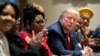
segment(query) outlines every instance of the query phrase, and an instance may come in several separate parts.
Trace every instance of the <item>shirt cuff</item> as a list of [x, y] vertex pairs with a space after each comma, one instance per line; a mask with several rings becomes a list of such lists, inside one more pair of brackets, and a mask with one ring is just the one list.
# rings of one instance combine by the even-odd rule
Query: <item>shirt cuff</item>
[[80, 43], [79, 42], [78, 45], [81, 49], [82, 47]]
[[85, 52], [82, 50], [81, 49], [82, 55], [83, 56], [84, 56]]

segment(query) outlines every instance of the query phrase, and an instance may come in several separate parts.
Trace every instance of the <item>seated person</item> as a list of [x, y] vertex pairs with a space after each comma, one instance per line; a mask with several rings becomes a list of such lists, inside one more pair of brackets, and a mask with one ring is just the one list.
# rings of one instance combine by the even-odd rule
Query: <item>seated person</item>
[[[40, 47], [39, 51], [41, 56], [52, 56], [52, 54], [46, 42], [48, 38], [46, 37], [48, 36], [46, 36], [48, 32], [46, 32], [48, 31], [44, 28], [46, 23], [45, 14], [44, 10], [42, 6], [36, 3], [31, 3], [33, 4], [29, 4], [26, 6], [25, 7], [23, 11], [23, 18], [24, 24], [24, 28], [20, 33], [19, 31], [19, 35], [24, 44], [23, 50], [26, 51], [31, 47], [29, 46], [35, 47], [33, 46]], [[37, 55], [32, 55], [35, 56]]]
[[93, 11], [89, 8], [84, 7], [77, 10], [80, 12], [80, 18], [77, 22], [77, 24], [76, 28], [78, 33], [80, 33], [81, 37], [80, 38], [78, 37], [81, 41], [79, 41], [81, 44], [83, 48], [83, 45], [87, 46], [88, 45], [89, 47], [89, 43], [92, 43], [88, 41], [93, 40], [92, 38], [91, 40], [92, 35], [92, 31], [93, 32], [89, 26], [90, 20], [93, 16]]
[[[82, 33], [83, 37], [91, 37], [92, 33], [92, 31], [90, 27], [89, 26], [90, 22], [90, 18], [91, 20], [93, 16], [93, 11], [89, 8], [81, 8], [77, 10], [80, 12], [80, 19], [78, 21], [77, 28], [78, 26], [78, 31], [80, 31]], [[83, 34], [83, 32], [84, 32], [84, 33]]]
[[94, 52], [98, 52], [99, 51], [100, 53], [100, 25], [94, 30], [93, 35], [93, 37], [91, 37], [95, 39], [93, 44], [93, 41], [92, 44], [93, 46], [90, 47], [92, 48]]
[[[24, 14], [25, 12], [24, 16], [25, 18], [24, 19], [28, 18], [27, 19], [25, 22], [28, 20], [29, 20], [28, 23], [29, 21], [29, 25], [27, 25], [27, 26], [31, 25], [30, 26], [27, 30], [25, 26], [25, 29], [24, 30], [20, 32], [20, 38], [16, 33], [16, 32], [11, 30], [10, 32], [6, 32], [6, 36], [8, 40], [9, 44], [10, 52], [11, 55], [7, 55], [10, 56], [52, 56], [50, 52], [50, 50], [48, 50], [48, 47], [46, 43], [47, 39], [46, 37], [45, 39], [45, 37], [47, 33], [48, 32], [44, 29], [45, 30], [41, 30], [44, 28], [46, 22], [44, 16], [45, 16], [43, 11], [43, 13], [41, 12], [41, 6], [40, 5], [33, 3], [34, 4], [30, 4], [30, 5], [25, 7], [25, 9]], [[6, 8], [11, 8], [14, 6], [11, 5], [12, 6], [8, 7]], [[32, 16], [34, 17], [28, 17], [29, 15]], [[35, 10], [35, 12], [38, 12], [36, 13], [32, 12]], [[33, 28], [37, 29], [33, 31]], [[11, 17], [13, 14], [10, 13]], [[38, 6], [35, 7], [35, 5], [38, 5]], [[9, 14], [7, 11], [8, 14], [6, 15], [10, 15]], [[34, 41], [33, 38], [30, 37], [34, 37]], [[7, 5], [9, 6], [8, 3]], [[16, 9], [15, 11], [17, 12]], [[16, 16], [15, 13], [14, 15]], [[6, 28], [1, 28], [4, 29]], [[28, 30], [31, 29], [30, 31]], [[40, 10], [38, 10], [39, 8]], [[22, 38], [23, 36], [23, 40]], [[25, 38], [25, 42], [24, 40]], [[32, 14], [29, 14], [30, 13]], [[30, 20], [31, 19], [33, 20]]]
[[[77, 56], [81, 56], [83, 53], [82, 54], [81, 50], [77, 50], [77, 48], [75, 51], [75, 47], [78, 42], [76, 33], [73, 29], [75, 28], [77, 19], [81, 16], [80, 15], [79, 12], [75, 9], [72, 8], [68, 8], [62, 12], [58, 20], [58, 21], [53, 24], [49, 26], [48, 26], [47, 30], [48, 28], [48, 41], [47, 42], [53, 54], [60, 56], [62, 55], [66, 56], [64, 55]], [[85, 54], [85, 55], [89, 54], [90, 49], [91, 50], [89, 47], [85, 47], [83, 50]]]

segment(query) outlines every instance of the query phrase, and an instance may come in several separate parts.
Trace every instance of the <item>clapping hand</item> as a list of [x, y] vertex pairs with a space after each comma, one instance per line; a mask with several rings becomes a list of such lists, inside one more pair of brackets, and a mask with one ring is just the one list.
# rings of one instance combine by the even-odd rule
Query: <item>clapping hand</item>
[[84, 52], [83, 56], [92, 56], [93, 55], [93, 51], [90, 47], [86, 46], [85, 45], [83, 50]]
[[47, 33], [47, 29], [44, 29], [35, 35], [34, 31], [32, 31], [32, 38], [33, 36], [31, 43], [30, 41], [31, 45], [40, 47], [42, 42], [47, 35], [48, 31]]

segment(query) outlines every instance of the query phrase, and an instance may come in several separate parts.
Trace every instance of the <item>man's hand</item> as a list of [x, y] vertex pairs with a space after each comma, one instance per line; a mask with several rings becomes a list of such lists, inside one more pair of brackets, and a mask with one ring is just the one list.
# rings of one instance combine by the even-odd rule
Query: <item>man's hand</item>
[[83, 50], [84, 52], [83, 56], [92, 56], [93, 55], [93, 51], [90, 47], [86, 46], [85, 45]]

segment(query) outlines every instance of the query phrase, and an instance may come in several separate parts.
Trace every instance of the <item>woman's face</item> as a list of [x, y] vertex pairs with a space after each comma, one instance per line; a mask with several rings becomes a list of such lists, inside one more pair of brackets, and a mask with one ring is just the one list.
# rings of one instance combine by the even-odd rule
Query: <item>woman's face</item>
[[37, 14], [34, 20], [33, 20], [30, 28], [36, 32], [37, 33], [41, 31], [44, 27], [46, 23], [46, 18], [45, 20], [41, 14], [38, 15]]
[[88, 15], [83, 15], [81, 16], [82, 22], [82, 27], [88, 27], [90, 22], [90, 19]]
[[0, 30], [4, 32], [11, 30], [11, 29], [15, 23], [15, 12], [14, 8], [10, 5], [9, 5], [5, 6], [5, 7], [2, 11], [2, 13], [0, 13]]

